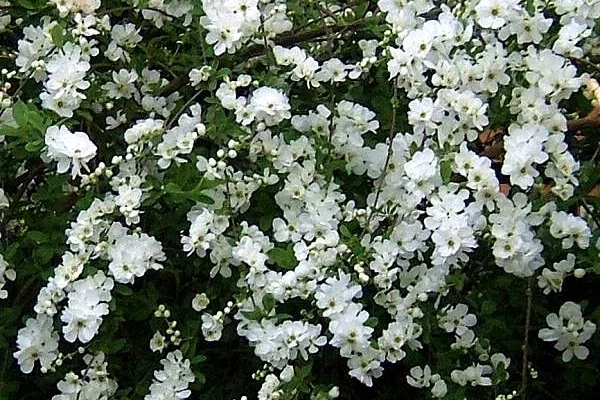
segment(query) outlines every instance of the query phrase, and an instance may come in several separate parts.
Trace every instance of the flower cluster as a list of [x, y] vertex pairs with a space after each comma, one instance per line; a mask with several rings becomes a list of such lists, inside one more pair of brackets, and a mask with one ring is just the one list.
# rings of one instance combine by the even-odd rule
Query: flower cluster
[[160, 361], [164, 369], [154, 372], [154, 380], [150, 387], [150, 393], [143, 398], [146, 400], [155, 400], [169, 398], [184, 399], [190, 396], [191, 392], [188, 388], [189, 384], [195, 381], [194, 375], [190, 369], [190, 360], [184, 359], [180, 349], [167, 354], [167, 356]]
[[[586, 346], [597, 329], [577, 303], [565, 300], [574, 294], [568, 277], [592, 279], [598, 271], [598, 251], [597, 150], [587, 131], [598, 126], [598, 84], [591, 76], [595, 60], [585, 58], [599, 43], [600, 0], [467, 0], [463, 1], [387, 0], [341, 4], [293, 0], [58, 0], [18, 3], [15, 16], [2, 14], [5, 2], [0, 0], [0, 31], [17, 32], [12, 70], [0, 71], [0, 299], [12, 302], [4, 286], [26, 285], [15, 298], [18, 304], [41, 276], [45, 283], [31, 300], [34, 317], [22, 316], [23, 303], [0, 315], [0, 320], [26, 322], [17, 332], [14, 356], [21, 371], [61, 372], [54, 400], [99, 399], [145, 393], [145, 400], [190, 398], [218, 373], [201, 365], [204, 351], [214, 351], [222, 341], [229, 346], [249, 345], [264, 367], [251, 376], [260, 383], [258, 399], [273, 400], [306, 396], [321, 400], [339, 397], [338, 386], [322, 385], [332, 361], [357, 382], [371, 388], [390, 363], [402, 364], [407, 384], [434, 398], [483, 396], [488, 387], [508, 393], [516, 386], [511, 358], [527, 361], [535, 310], [561, 308], [548, 316], [537, 337], [554, 343], [564, 362], [594, 356]], [[109, 367], [128, 351], [117, 347], [130, 336], [126, 322], [136, 320], [136, 332], [147, 353], [132, 351], [140, 368]], [[513, 334], [524, 319], [526, 337], [506, 339], [497, 332]], [[48, 14], [35, 21], [21, 7]], [[163, 358], [152, 378], [139, 372], [155, 369], [159, 352]], [[76, 342], [90, 347], [69, 353]], [[120, 387], [126, 381], [143, 387]]]
[[224, 2], [216, 0], [202, 0], [202, 8], [205, 14], [200, 19], [201, 25], [208, 31], [206, 35], [206, 42], [214, 46], [214, 55], [220, 55], [226, 52], [232, 53], [241, 48], [243, 44], [255, 36], [269, 38], [291, 29], [292, 25], [286, 14], [286, 6], [284, 2], [274, 1], [242, 0], [228, 0]]
[[64, 379], [57, 383], [57, 388], [60, 390], [61, 394], [53, 396], [51, 400], [99, 400], [109, 398], [114, 395], [117, 389], [117, 383], [111, 378], [107, 368], [108, 363], [105, 360], [105, 355], [102, 351], [94, 355], [90, 354], [86, 354], [83, 358], [86, 367], [81, 371], [79, 375], [71, 371], [66, 374]]
[[44, 84], [46, 91], [40, 94], [40, 98], [44, 107], [53, 111], [63, 117], [72, 117], [74, 112], [81, 104], [86, 97], [81, 91], [90, 88], [90, 82], [85, 80], [86, 74], [90, 68], [89, 57], [82, 54], [82, 47], [68, 43], [55, 55], [46, 62], [45, 67], [48, 77]]

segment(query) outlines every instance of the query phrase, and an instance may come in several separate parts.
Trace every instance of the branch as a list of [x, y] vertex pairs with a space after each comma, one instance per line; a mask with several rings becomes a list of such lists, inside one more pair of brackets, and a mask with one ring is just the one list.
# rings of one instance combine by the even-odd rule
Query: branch
[[[275, 45], [288, 46], [315, 39], [330, 34], [339, 33], [351, 29], [355, 29], [360, 27], [373, 20], [378, 17], [365, 17], [346, 24], [340, 24], [293, 32], [286, 35], [282, 35], [274, 39]], [[236, 54], [236, 58], [246, 59], [258, 56], [264, 54], [268, 51], [263, 44], [254, 44], [247, 47]], [[189, 81], [188, 74], [177, 77], [162, 89], [161, 95], [167, 96], [184, 87]]]
[[600, 106], [597, 106], [584, 117], [573, 120], [567, 121], [567, 128], [569, 132], [576, 132], [582, 129], [589, 128], [600, 128]]
[[[348, 24], [339, 24], [328, 26], [327, 25], [312, 29], [294, 32], [287, 35], [276, 37], [274, 41], [276, 45], [287, 46], [291, 46], [295, 44], [315, 39], [333, 33], [339, 33], [354, 28], [362, 27], [364, 25], [368, 22], [373, 20], [377, 17], [366, 17], [354, 21]], [[243, 58], [248, 56], [248, 58], [263, 54], [265, 50], [263, 45], [253, 45], [240, 52], [239, 56]]]
[[531, 287], [532, 281], [532, 277], [529, 277], [527, 282], [526, 297], [527, 301], [526, 308], [526, 318], [524, 332], [524, 336], [522, 348], [523, 353], [522, 358], [522, 379], [521, 386], [519, 390], [519, 394], [525, 398], [525, 391], [527, 387], [528, 379], [528, 356], [529, 334], [531, 320], [532, 298], [532, 291]]
[[25, 193], [31, 183], [44, 174], [46, 170], [45, 164], [41, 163], [36, 165], [31, 169], [27, 172], [20, 176], [16, 180], [18, 189], [16, 194], [11, 205], [16, 205]]
[[584, 65], [593, 69], [597, 72], [600, 72], [600, 67], [594, 63], [586, 59], [572, 56], [567, 57], [573, 62]]

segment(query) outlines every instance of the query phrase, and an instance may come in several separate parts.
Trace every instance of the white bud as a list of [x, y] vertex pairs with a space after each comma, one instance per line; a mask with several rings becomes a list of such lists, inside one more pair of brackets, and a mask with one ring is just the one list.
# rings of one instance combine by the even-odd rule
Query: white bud
[[335, 386], [331, 388], [328, 393], [328, 396], [333, 399], [333, 398], [337, 398], [339, 395], [339, 390], [338, 386]]

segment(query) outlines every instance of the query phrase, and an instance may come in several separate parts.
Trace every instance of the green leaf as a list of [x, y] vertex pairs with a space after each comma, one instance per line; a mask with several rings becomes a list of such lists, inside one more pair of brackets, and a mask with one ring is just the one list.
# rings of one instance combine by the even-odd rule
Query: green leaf
[[459, 291], [464, 287], [465, 277], [464, 275], [458, 272], [455, 272], [448, 276], [447, 281], [448, 285], [455, 286], [456, 290]]
[[27, 233], [27, 237], [31, 239], [38, 244], [45, 243], [47, 242], [49, 238], [48, 235], [42, 232], [38, 231], [30, 231], [28, 232]]
[[296, 266], [297, 262], [293, 250], [289, 249], [277, 248], [272, 248], [267, 254], [272, 262], [284, 269], [288, 270], [292, 269]]
[[29, 109], [26, 104], [21, 101], [14, 103], [12, 113], [13, 111], [13, 117], [15, 121], [19, 127], [23, 128], [29, 125], [28, 118]]
[[265, 294], [262, 300], [262, 304], [264, 308], [267, 312], [269, 312], [274, 309], [276, 302], [275, 298], [270, 294]]
[[200, 363], [206, 361], [207, 357], [203, 355], [196, 355], [190, 359], [190, 364], [192, 365]]
[[29, 152], [40, 152], [44, 145], [42, 141], [40, 140], [31, 140], [33, 141], [28, 141], [25, 146], [25, 150]]
[[52, 40], [53, 43], [58, 47], [62, 47], [66, 41], [65, 32], [64, 28], [60, 25], [57, 24], [51, 28], [49, 33], [50, 33]]
[[449, 183], [451, 178], [452, 173], [452, 169], [451, 166], [453, 161], [447, 160], [440, 162], [440, 171], [442, 179], [444, 183], [445, 184]]
[[486, 300], [482, 302], [481, 310], [481, 314], [484, 315], [488, 315], [492, 314], [496, 311], [497, 305], [495, 301], [491, 300]]
[[120, 294], [124, 296], [130, 296], [133, 294], [133, 290], [127, 286], [122, 284], [116, 284], [115, 287], [115, 291]]
[[126, 339], [118, 339], [116, 340], [111, 340], [106, 342], [108, 343], [103, 343], [102, 350], [107, 354], [112, 354], [117, 353], [124, 348], [127, 344], [127, 343]]
[[18, 4], [21, 6], [30, 10], [39, 10], [45, 8], [47, 2], [42, 0], [18, 0]]
[[214, 204], [214, 200], [209, 196], [202, 193], [201, 194], [201, 190], [184, 191], [176, 184], [172, 182], [166, 184], [164, 188], [165, 192], [171, 194], [176, 195], [198, 202], [206, 204]]

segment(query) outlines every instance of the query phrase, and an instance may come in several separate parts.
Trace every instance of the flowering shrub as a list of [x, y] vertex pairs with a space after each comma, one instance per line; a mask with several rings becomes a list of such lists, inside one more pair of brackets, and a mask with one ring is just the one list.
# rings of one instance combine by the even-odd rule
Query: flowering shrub
[[600, 105], [599, 0], [325, 1], [273, 0], [0, 0], [0, 219], [0, 399], [260, 399], [406, 398], [486, 399], [591, 397], [600, 381], [598, 350], [600, 247], [600, 168], [597, 163]]

